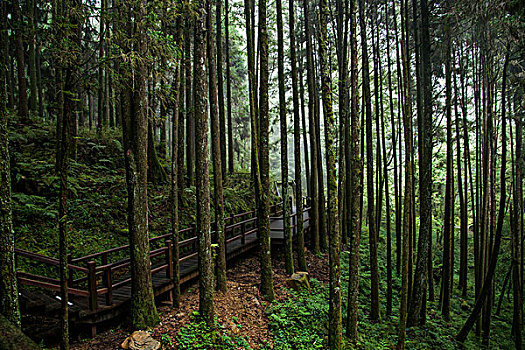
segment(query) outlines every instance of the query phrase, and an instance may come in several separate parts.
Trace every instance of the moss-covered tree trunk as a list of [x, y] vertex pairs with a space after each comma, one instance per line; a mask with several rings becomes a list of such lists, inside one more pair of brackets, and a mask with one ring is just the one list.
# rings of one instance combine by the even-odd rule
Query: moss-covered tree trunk
[[[131, 322], [134, 328], [141, 329], [153, 326], [158, 323], [159, 319], [155, 306], [151, 275], [151, 264], [149, 253], [147, 174], [147, 153], [148, 131], [147, 104], [147, 67], [145, 62], [141, 60], [135, 60], [123, 74], [122, 90], [123, 118], [123, 132], [128, 200], [128, 222], [131, 265]], [[137, 0], [133, 4], [129, 4], [123, 17], [128, 18], [126, 28], [127, 39], [121, 43], [125, 54], [135, 54], [142, 58], [148, 55], [145, 22], [142, 21], [145, 15], [146, 5], [145, 0]], [[134, 27], [134, 36], [131, 35]]]
[[209, 327], [213, 327], [214, 319], [214, 282], [211, 243], [210, 210], [209, 175], [208, 156], [208, 140], [207, 83], [206, 65], [207, 57], [210, 53], [206, 51], [206, 17], [208, 5], [206, 0], [199, 0], [195, 6], [196, 15], [194, 31], [194, 53], [193, 76], [194, 108], [196, 139], [195, 147], [196, 163], [196, 184], [197, 214], [196, 221], [197, 225], [198, 247], [199, 293], [199, 307], [200, 315]]
[[349, 201], [348, 216], [346, 224], [348, 228], [349, 232], [350, 255], [349, 256], [349, 277], [348, 300], [347, 323], [346, 333], [352, 343], [356, 343], [358, 339], [357, 329], [358, 315], [359, 273], [359, 251], [361, 232], [361, 215], [360, 211], [362, 198], [362, 189], [361, 174], [363, 170], [363, 165], [360, 154], [359, 139], [360, 132], [359, 111], [358, 68], [357, 33], [357, 0], [351, 0], [350, 5], [350, 24], [351, 84], [351, 133], [350, 138], [351, 156], [351, 160], [347, 167], [347, 194]]
[[17, 326], [9, 320], [5, 318], [3, 314], [0, 314], [0, 349], [5, 350], [18, 350], [22, 349], [27, 350], [40, 350], [41, 348], [22, 332], [18, 326]]
[[288, 190], [289, 189], [288, 182], [288, 140], [286, 99], [284, 61], [284, 40], [283, 27], [282, 4], [281, 0], [276, 0], [277, 20], [278, 66], [279, 107], [280, 127], [281, 163], [281, 174], [283, 206], [283, 227], [285, 250], [285, 265], [287, 274], [293, 274], [294, 270], [294, 266], [292, 244], [292, 237], [290, 223], [290, 206]]
[[[217, 0], [216, 3], [216, 44], [216, 58], [217, 56], [216, 65], [217, 94], [218, 110], [218, 121], [220, 133], [219, 134], [219, 141], [221, 164], [221, 170], [223, 179], [226, 175], [226, 142], [227, 138], [226, 131], [226, 124], [224, 91], [223, 70], [223, 48], [222, 25], [222, 0]], [[210, 24], [209, 32], [212, 32], [212, 25]], [[213, 38], [207, 41], [213, 42]], [[211, 57], [211, 50], [210, 55]]]
[[320, 252], [319, 214], [318, 170], [318, 166], [316, 154], [317, 150], [317, 142], [320, 142], [317, 137], [315, 130], [315, 75], [313, 59], [313, 50], [312, 46], [310, 17], [308, 0], [303, 0], [304, 32], [305, 32], [307, 65], [308, 102], [308, 114], [311, 154], [311, 173], [310, 177], [311, 199], [310, 222], [310, 229], [314, 252], [316, 253]]
[[296, 214], [296, 221], [297, 247], [297, 256], [299, 269], [302, 271], [307, 271], [307, 265], [305, 257], [305, 243], [303, 219], [303, 200], [301, 156], [301, 139], [299, 94], [298, 83], [297, 60], [295, 46], [296, 46], [295, 31], [295, 17], [294, 0], [289, 0], [289, 17], [290, 39], [290, 59], [292, 78], [292, 88], [294, 132], [294, 156], [295, 176]]
[[23, 41], [24, 21], [20, 12], [20, 4], [19, 0], [12, 0], [12, 10], [13, 22], [16, 26], [14, 32], [15, 50], [17, 67], [18, 87], [18, 114], [22, 119], [22, 121], [27, 121], [28, 115], [28, 106], [27, 85], [25, 67], [24, 45]]
[[186, 87], [185, 91], [186, 97], [185, 109], [186, 129], [186, 173], [188, 180], [187, 186], [190, 186], [194, 184], [195, 143], [195, 130], [192, 100], [192, 76], [191, 53], [192, 34], [194, 17], [188, 3], [185, 3], [184, 52], [185, 80]]
[[367, 182], [367, 209], [368, 219], [370, 266], [371, 274], [371, 295], [370, 299], [371, 305], [370, 320], [374, 322], [380, 320], [379, 299], [379, 284], [377, 252], [377, 228], [376, 213], [374, 207], [374, 186], [373, 147], [371, 98], [369, 76], [369, 66], [368, 51], [366, 29], [365, 1], [360, 0], [359, 5], [360, 28], [362, 47], [362, 60], [363, 92], [366, 126]]
[[336, 156], [335, 147], [336, 132], [335, 118], [333, 113], [332, 100], [331, 81], [328, 60], [329, 50], [327, 32], [327, 27], [329, 11], [327, 0], [321, 0], [319, 10], [320, 14], [319, 19], [319, 54], [323, 105], [325, 129], [325, 140], [328, 198], [328, 217], [329, 249], [329, 278], [330, 282], [329, 293], [329, 327], [328, 340], [330, 349], [341, 349], [342, 344], [341, 287], [340, 254], [341, 239], [339, 229], [337, 194]]
[[[173, 90], [174, 101], [172, 107], [172, 131], [171, 148], [172, 152], [171, 165], [171, 186], [170, 190], [171, 208], [171, 226], [173, 238], [173, 264], [174, 276], [173, 281], [174, 285], [173, 294], [173, 306], [178, 308], [180, 305], [180, 299], [181, 295], [180, 288], [180, 273], [179, 250], [179, 218], [178, 214], [179, 206], [179, 169], [182, 168], [179, 158], [179, 154], [178, 150], [179, 144], [179, 114], [180, 110], [183, 105], [183, 98], [184, 94], [181, 91], [182, 59], [178, 59], [176, 62]], [[182, 49], [181, 41], [182, 37], [181, 28], [181, 20], [179, 16], [176, 22], [177, 23], [175, 37], [178, 44], [178, 48]]]
[[[409, 282], [409, 258], [410, 232], [412, 225], [412, 217], [414, 213], [412, 197], [413, 197], [413, 155], [412, 151], [413, 147], [412, 116], [412, 104], [409, 89], [403, 89], [403, 98], [404, 102], [403, 107], [403, 122], [405, 146], [405, 175], [404, 179], [405, 183], [404, 191], [403, 216], [402, 239], [401, 268], [401, 283], [398, 336], [397, 349], [405, 349], [405, 344], [408, 308]], [[407, 66], [408, 60], [406, 53], [406, 42], [402, 36], [401, 43], [401, 56], [403, 69], [402, 73], [404, 86], [409, 86], [409, 79]]]
[[228, 125], [227, 129], [228, 133], [228, 172], [231, 174], [234, 170], [234, 158], [233, 135], [232, 108], [231, 85], [230, 57], [229, 40], [230, 40], [229, 29], [229, 1], [225, 0], [225, 14], [224, 19], [225, 35], [225, 39], [226, 79], [227, 89], [226, 93], [227, 97], [227, 119]]
[[428, 288], [428, 262], [431, 243], [432, 221], [432, 130], [432, 84], [431, 79], [432, 75], [430, 61], [430, 51], [431, 47], [429, 29], [429, 10], [426, 0], [420, 0], [421, 16], [421, 74], [423, 97], [423, 109], [421, 116], [419, 135], [421, 142], [419, 162], [420, 211], [420, 219], [419, 234], [417, 258], [410, 303], [408, 311], [408, 326], [425, 323], [426, 303], [426, 291]]
[[[15, 245], [12, 219], [11, 198], [10, 160], [8, 146], [7, 109], [6, 103], [7, 99], [5, 87], [7, 69], [3, 65], [0, 69], [0, 182], [0, 314], [4, 315], [15, 327], [19, 328], [21, 324], [20, 313], [18, 299], [18, 292], [15, 265], [15, 257], [14, 253]], [[0, 6], [0, 48], [0, 59], [3, 63], [7, 54], [3, 32], [7, 30], [7, 17], [6, 4], [4, 1]]]
[[[223, 187], [223, 175], [225, 171], [222, 166], [222, 148], [221, 143], [225, 142], [225, 139], [221, 139], [221, 123], [220, 111], [217, 110], [218, 102], [218, 97], [217, 74], [215, 62], [215, 52], [213, 32], [212, 9], [212, 0], [207, 0], [207, 41], [209, 89], [211, 132], [213, 172], [215, 221], [216, 225], [215, 229], [218, 246], [216, 261], [217, 279], [217, 289], [222, 292], [226, 292], [227, 288], [226, 271], [226, 253], [224, 212]], [[224, 100], [218, 105], [220, 106], [222, 102], [222, 117], [224, 120]], [[220, 8], [220, 3], [217, 3], [217, 8]]]
[[261, 292], [267, 301], [274, 301], [273, 275], [271, 258], [271, 254], [269, 209], [270, 203], [269, 147], [269, 102], [268, 89], [269, 71], [268, 56], [269, 58], [268, 45], [267, 16], [267, 0], [259, 0], [259, 44], [260, 66], [259, 107], [259, 123], [260, 127], [259, 134], [260, 137], [259, 142], [260, 148], [259, 157], [261, 189], [259, 195], [258, 226], [260, 245], [261, 275]]

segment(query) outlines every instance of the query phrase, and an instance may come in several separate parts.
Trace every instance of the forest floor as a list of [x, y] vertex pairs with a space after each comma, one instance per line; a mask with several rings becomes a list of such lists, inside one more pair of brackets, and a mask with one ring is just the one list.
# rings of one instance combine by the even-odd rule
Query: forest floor
[[[252, 349], [266, 348], [273, 348], [273, 336], [270, 329], [267, 309], [269, 305], [259, 292], [260, 276], [260, 266], [257, 252], [247, 258], [241, 258], [232, 262], [232, 267], [227, 271], [228, 285], [228, 291], [224, 293], [217, 293], [215, 297], [215, 312], [220, 331], [224, 336], [233, 338], [234, 343], [236, 338], [242, 337]], [[183, 329], [193, 322], [198, 311], [199, 303], [198, 280], [183, 291], [180, 308], [159, 307], [161, 321], [158, 326], [151, 330], [152, 336], [163, 344], [163, 349], [173, 349], [186, 348], [180, 341]], [[119, 349], [121, 344], [132, 331], [128, 326], [124, 325], [116, 329], [110, 330], [98, 335], [92, 339], [87, 339], [71, 344], [71, 350], [86, 350]], [[286, 284], [287, 276], [285, 269], [283, 256], [279, 251], [273, 258], [274, 284], [276, 300], [280, 302], [290, 297]], [[309, 268], [311, 272], [310, 277], [328, 283], [328, 267], [326, 256], [317, 256], [308, 251], [306, 255]], [[240, 349], [245, 347], [237, 343]]]

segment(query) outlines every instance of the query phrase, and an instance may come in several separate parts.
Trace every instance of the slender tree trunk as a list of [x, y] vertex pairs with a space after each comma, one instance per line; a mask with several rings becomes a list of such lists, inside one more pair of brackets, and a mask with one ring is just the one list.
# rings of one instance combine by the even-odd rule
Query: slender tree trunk
[[[297, 236], [297, 257], [299, 270], [303, 271], [307, 271], [307, 265], [305, 257], [305, 243], [303, 221], [303, 195], [302, 182], [301, 159], [301, 146], [300, 113], [298, 83], [297, 60], [295, 46], [296, 48], [295, 29], [295, 17], [294, 0], [289, 0], [289, 17], [290, 39], [290, 59], [292, 78], [293, 119], [294, 123], [294, 151], [295, 179], [296, 227], [295, 232]], [[302, 84], [302, 79], [300, 83]]]
[[[409, 309], [407, 324], [411, 326], [418, 324], [424, 324], [426, 311], [426, 298], [425, 294], [428, 286], [428, 271], [429, 255], [431, 243], [432, 221], [432, 116], [432, 91], [430, 57], [429, 10], [426, 0], [420, 0], [421, 14], [421, 72], [423, 99], [420, 128], [419, 132], [421, 140], [421, 146], [419, 162], [420, 183], [420, 219], [419, 236], [416, 267], [414, 274], [414, 280]], [[408, 82], [404, 85], [408, 87]]]
[[313, 249], [315, 253], [319, 253], [320, 251], [319, 202], [318, 179], [318, 159], [316, 155], [317, 151], [317, 142], [320, 142], [315, 131], [315, 78], [311, 32], [310, 15], [309, 11], [308, 0], [303, 0], [303, 12], [305, 29], [306, 43], [307, 69], [308, 99], [308, 112], [310, 139], [311, 155], [311, 195], [312, 199], [310, 215], [311, 235], [313, 242]]
[[454, 73], [453, 78], [455, 97], [454, 103], [456, 135], [457, 144], [456, 149], [458, 194], [459, 198], [460, 214], [460, 265], [458, 289], [462, 291], [462, 295], [466, 297], [466, 289], [468, 266], [468, 232], [467, 211], [467, 207], [465, 201], [465, 193], [463, 189], [462, 167], [461, 160], [461, 147], [460, 140], [461, 136], [460, 129], [460, 117], [458, 109], [458, 103], [459, 105], [458, 97], [457, 74]]
[[514, 219], [512, 226], [512, 256], [513, 264], [512, 268], [513, 286], [513, 330], [516, 349], [522, 349], [523, 305], [522, 289], [523, 277], [521, 274], [521, 264], [522, 250], [521, 243], [523, 239], [523, 186], [522, 182], [523, 176], [523, 160], [522, 151], [523, 127], [521, 118], [515, 115], [516, 132], [515, 159], [514, 189], [513, 194]]
[[283, 227], [285, 250], [285, 265], [287, 274], [293, 274], [294, 270], [292, 239], [292, 235], [290, 225], [290, 206], [288, 190], [288, 169], [289, 165], [288, 156], [288, 144], [287, 140], [288, 136], [287, 121], [286, 100], [284, 62], [284, 36], [283, 31], [282, 8], [281, 0], [276, 0], [277, 16], [278, 69], [279, 101], [281, 158], [281, 174], [283, 205], [282, 203], [283, 213]]
[[104, 66], [102, 63], [104, 56], [105, 25], [106, 0], [101, 0], [100, 5], [100, 16], [98, 52], [99, 65], [98, 70], [98, 98], [97, 103], [98, 109], [97, 118], [98, 122], [97, 127], [97, 131], [100, 136], [104, 127], [105, 120], [104, 115], [105, 99], [104, 86], [105, 88], [104, 79]]
[[[173, 88], [174, 96], [174, 101], [172, 105], [172, 117], [171, 162], [171, 185], [170, 189], [171, 209], [171, 227], [173, 238], [173, 263], [174, 277], [173, 281], [174, 285], [173, 292], [173, 306], [177, 308], [180, 306], [180, 299], [181, 295], [180, 286], [180, 277], [179, 244], [180, 239], [179, 232], [179, 182], [178, 176], [181, 163], [178, 158], [179, 154], [178, 150], [179, 144], [179, 116], [180, 110], [183, 105], [183, 94], [181, 90], [182, 86], [181, 82], [182, 68], [182, 58], [175, 61], [175, 72]], [[182, 49], [181, 41], [182, 37], [181, 28], [181, 20], [178, 18], [175, 37], [178, 44], [178, 48]]]
[[[218, 242], [217, 261], [216, 272], [217, 270], [217, 289], [221, 292], [226, 292], [227, 288], [226, 271], [226, 253], [224, 212], [223, 187], [223, 174], [227, 174], [222, 167], [222, 155], [221, 142], [225, 141], [220, 138], [221, 133], [220, 128], [221, 120], [217, 108], [218, 97], [217, 92], [218, 89], [216, 75], [215, 49], [214, 45], [212, 17], [211, 13], [212, 9], [212, 0], [208, 0], [207, 3], [208, 14], [207, 19], [207, 42], [209, 91], [211, 130], [212, 153], [213, 167], [214, 205], [217, 242]], [[220, 2], [215, 5], [220, 9]], [[218, 13], [218, 19], [221, 19]], [[224, 113], [224, 104], [223, 107], [223, 115]], [[218, 23], [217, 27], [221, 26]]]
[[330, 73], [328, 63], [328, 58], [329, 52], [327, 33], [327, 25], [329, 12], [327, 0], [321, 0], [319, 7], [319, 56], [320, 62], [323, 105], [325, 128], [325, 140], [328, 195], [328, 221], [329, 243], [329, 277], [330, 281], [329, 294], [329, 320], [328, 341], [330, 349], [342, 349], [342, 344], [341, 288], [340, 253], [341, 240], [339, 229], [337, 194], [336, 156], [335, 151], [336, 128], [332, 105], [332, 97]]
[[[196, 16], [194, 32], [194, 50], [193, 81], [195, 127], [196, 137], [195, 147], [196, 167], [195, 171], [196, 179], [197, 218], [198, 256], [199, 278], [199, 307], [200, 315], [209, 327], [214, 327], [214, 283], [211, 241], [210, 212], [209, 176], [208, 163], [208, 121], [206, 91], [207, 87], [206, 80], [206, 59], [210, 53], [206, 51], [206, 20], [207, 8], [211, 9], [210, 5], [206, 6], [207, 1], [201, 0], [196, 3]], [[220, 172], [220, 167], [216, 170]]]
[[230, 59], [230, 51], [229, 47], [230, 43], [229, 26], [229, 0], [225, 0], [225, 44], [226, 66], [226, 73], [227, 95], [227, 110], [228, 132], [228, 169], [230, 174], [234, 172], [234, 158], [233, 135], [232, 107], [231, 84]]
[[363, 97], [365, 102], [366, 138], [367, 170], [367, 205], [368, 222], [370, 259], [371, 281], [371, 293], [370, 300], [371, 304], [370, 319], [373, 322], [380, 321], [379, 296], [379, 282], [377, 252], [377, 240], [376, 213], [374, 207], [374, 183], [372, 131], [372, 121], [371, 98], [369, 78], [369, 67], [367, 37], [366, 29], [365, 0], [359, 0], [359, 12], [361, 33], [362, 57], [362, 61]]
[[350, 31], [351, 73], [350, 77], [351, 85], [351, 133], [350, 142], [351, 162], [347, 166], [347, 170], [350, 166], [350, 172], [347, 177], [347, 194], [350, 203], [347, 222], [349, 233], [350, 252], [349, 259], [349, 276], [348, 299], [347, 324], [346, 334], [354, 345], [358, 339], [357, 329], [358, 315], [359, 275], [359, 252], [361, 232], [361, 216], [362, 188], [361, 175], [363, 171], [363, 165], [360, 154], [359, 140], [360, 134], [359, 111], [358, 68], [357, 33], [357, 0], [350, 0]]
[[260, 244], [261, 274], [261, 292], [265, 299], [269, 301], [274, 300], [273, 276], [271, 257], [269, 210], [269, 192], [270, 188], [269, 165], [269, 107], [268, 84], [269, 77], [268, 58], [267, 5], [266, 0], [259, 0], [259, 40], [260, 66], [260, 75], [258, 119], [260, 124], [259, 137], [260, 150], [259, 157], [261, 190], [259, 194], [259, 203], [258, 228]]
[[29, 14], [29, 46], [29, 63], [30, 93], [29, 105], [32, 112], [36, 113], [38, 108], [37, 103], [38, 94], [37, 89], [36, 47], [36, 42], [35, 38], [36, 34], [35, 15], [35, 8], [34, 4], [35, 0], [32, 0], [27, 3]]
[[307, 132], [306, 118], [305, 103], [305, 96], [303, 80], [303, 68], [302, 64], [304, 55], [300, 55], [298, 60], [299, 70], [299, 87], [301, 107], [301, 120], [302, 126], [303, 144], [304, 156], [305, 172], [305, 176], [307, 187], [307, 196], [311, 198], [312, 194], [311, 187], [312, 183], [311, 179], [310, 164], [308, 147]]
[[19, 0], [13, 0], [12, 5], [13, 22], [16, 26], [14, 32], [16, 61], [17, 65], [18, 83], [18, 114], [22, 119], [22, 121], [27, 121], [28, 115], [28, 106], [27, 85], [25, 69], [24, 47], [23, 40], [23, 20], [20, 11], [20, 5]]
[[[410, 233], [414, 211], [412, 207], [413, 187], [413, 155], [412, 151], [413, 147], [412, 142], [412, 111], [411, 96], [409, 90], [404, 88], [404, 103], [403, 120], [405, 147], [405, 184], [404, 189], [405, 193], [404, 198], [403, 230], [402, 239], [402, 270], [401, 275], [402, 279], [401, 288], [401, 295], [398, 338], [397, 349], [404, 349], [405, 344], [407, 320], [409, 285], [408, 281], [409, 273], [409, 255]], [[409, 86], [408, 70], [407, 68], [408, 60], [406, 49], [407, 42], [401, 38], [401, 54], [403, 66], [403, 80], [404, 86]]]
[[507, 50], [503, 71], [502, 86], [502, 107], [501, 112], [502, 116], [502, 149], [500, 173], [500, 205], [498, 214], [493, 246], [490, 260], [481, 289], [476, 299], [475, 305], [460, 331], [456, 336], [456, 340], [463, 343], [480, 315], [486, 299], [491, 291], [501, 243], [503, 223], [505, 215], [506, 199], [506, 170], [507, 148], [506, 121], [506, 111], [505, 106], [507, 70], [509, 59], [509, 54]]
[[[216, 26], [217, 30], [216, 35], [216, 46], [217, 66], [216, 70], [217, 80], [218, 106], [218, 121], [220, 133], [219, 134], [219, 142], [221, 161], [221, 170], [223, 179], [226, 175], [226, 134], [226, 122], [225, 117], [224, 94], [223, 69], [223, 50], [222, 27], [222, 1], [218, 0], [216, 4]], [[217, 281], [221, 291], [222, 289], [222, 282]]]
[[[13, 228], [11, 202], [11, 188], [10, 157], [8, 147], [8, 123], [7, 125], [8, 113], [6, 104], [7, 100], [5, 86], [7, 69], [3, 66], [0, 70], [0, 183], [0, 265], [2, 266], [0, 280], [0, 314], [5, 316], [8, 321], [18, 328], [21, 328], [21, 317], [19, 307], [17, 282], [15, 266], [15, 240]], [[7, 29], [7, 3], [0, 3], [0, 59], [4, 60], [7, 55], [6, 46], [3, 41], [7, 38], [3, 34]]]
[[[147, 171], [148, 120], [147, 115], [147, 67], [145, 62], [139, 61], [133, 72], [128, 71], [123, 72], [122, 93], [124, 155], [125, 155], [127, 189], [128, 193], [128, 223], [130, 247], [131, 273], [131, 323], [135, 329], [141, 329], [153, 326], [160, 321], [155, 306], [151, 275], [151, 264], [149, 254]], [[148, 55], [147, 47], [146, 29], [143, 22], [146, 12], [146, 3], [141, 0], [135, 8], [127, 7], [124, 16], [128, 19], [126, 29], [126, 37], [121, 45], [126, 55], [134, 53], [141, 57]], [[134, 47], [129, 47], [131, 41]]]
[[193, 25], [193, 16], [189, 9], [186, 9], [186, 21], [184, 35], [184, 54], [185, 64], [186, 102], [185, 106], [186, 128], [186, 175], [188, 179], [187, 185], [190, 186], [194, 184], [194, 170], [195, 148], [195, 137], [193, 109], [194, 109], [192, 98], [192, 76], [191, 53], [191, 36]]
[[[441, 285], [441, 309], [444, 320], [448, 322], [450, 319], [450, 305], [451, 291], [452, 287], [450, 283], [453, 270], [451, 262], [453, 253], [452, 246], [452, 241], [454, 226], [454, 195], [453, 156], [452, 125], [452, 100], [451, 55], [450, 20], [445, 20], [445, 43], [446, 47], [445, 68], [445, 73], [446, 117], [446, 181], [444, 211], [444, 220], [443, 224], [444, 228], [443, 237], [443, 261]], [[447, 0], [447, 9], [450, 10], [450, 6]]]

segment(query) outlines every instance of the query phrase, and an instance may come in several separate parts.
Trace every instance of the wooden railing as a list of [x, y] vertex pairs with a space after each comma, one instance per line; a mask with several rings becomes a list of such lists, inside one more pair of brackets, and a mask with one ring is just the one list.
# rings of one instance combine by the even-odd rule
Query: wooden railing
[[[68, 290], [70, 294], [88, 298], [89, 310], [94, 311], [99, 308], [98, 302], [99, 296], [105, 296], [105, 302], [107, 306], [113, 305], [113, 291], [131, 282], [130, 271], [131, 260], [128, 256], [129, 245], [124, 245], [100, 252], [76, 258], [68, 257]], [[173, 268], [173, 236], [171, 232], [150, 239], [150, 256], [153, 275], [164, 270], [168, 279], [172, 279], [174, 275]], [[225, 235], [227, 244], [240, 239], [242, 245], [246, 244], [246, 237], [257, 232], [257, 219], [256, 210], [234, 215], [225, 219]], [[179, 262], [181, 263], [197, 256], [197, 239], [196, 224], [191, 225], [179, 231]], [[60, 280], [47, 276], [43, 273], [37, 274], [21, 271], [17, 271], [18, 283], [54, 291], [60, 291]], [[17, 260], [17, 266], [21, 266], [18, 261], [25, 258], [31, 267], [35, 264], [41, 265], [58, 273], [59, 263], [58, 259], [20, 249], [14, 249]], [[270, 207], [270, 214], [272, 218], [282, 215], [282, 202]], [[215, 223], [212, 223], [212, 240], [216, 242]]]

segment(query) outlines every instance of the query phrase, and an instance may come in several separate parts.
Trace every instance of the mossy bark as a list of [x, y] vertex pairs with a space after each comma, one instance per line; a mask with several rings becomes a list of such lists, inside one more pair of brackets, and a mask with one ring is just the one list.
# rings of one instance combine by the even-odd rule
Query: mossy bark
[[[183, 102], [181, 90], [181, 81], [182, 59], [176, 60], [175, 75], [173, 87], [174, 101], [172, 108], [172, 143], [171, 147], [172, 151], [171, 178], [171, 187], [170, 191], [171, 205], [171, 226], [173, 238], [173, 266], [174, 274], [173, 281], [174, 285], [173, 294], [173, 306], [178, 308], [180, 304], [181, 291], [180, 290], [180, 278], [179, 245], [180, 238], [179, 235], [179, 218], [178, 214], [179, 194], [179, 177], [181, 165], [178, 151], [179, 143], [179, 112]], [[175, 35], [180, 50], [181, 48], [181, 40], [182, 36], [181, 29], [181, 18], [177, 19], [177, 29]]]
[[270, 181], [269, 170], [269, 97], [268, 93], [269, 65], [268, 60], [269, 56], [268, 45], [267, 16], [267, 0], [259, 0], [259, 47], [260, 63], [259, 110], [259, 123], [260, 127], [259, 134], [259, 157], [261, 190], [259, 194], [258, 226], [260, 245], [261, 275], [261, 292], [267, 301], [274, 301], [273, 275], [271, 257], [269, 206]]
[[277, 13], [278, 57], [278, 75], [279, 97], [280, 134], [281, 156], [281, 175], [282, 187], [283, 209], [283, 223], [285, 251], [285, 265], [287, 274], [293, 274], [294, 270], [294, 266], [292, 244], [292, 236], [290, 224], [290, 206], [288, 190], [289, 189], [288, 182], [288, 140], [286, 100], [284, 61], [284, 41], [282, 11], [282, 5], [281, 0], [276, 0]]
[[[217, 238], [218, 248], [216, 260], [217, 282], [217, 289], [222, 292], [226, 292], [227, 288], [226, 271], [226, 253], [224, 212], [223, 187], [223, 176], [226, 172], [223, 166], [223, 153], [222, 144], [226, 143], [220, 136], [225, 134], [221, 131], [221, 103], [217, 91], [223, 92], [218, 88], [216, 76], [217, 76], [215, 61], [215, 50], [213, 38], [212, 11], [212, 0], [207, 0], [208, 13], [207, 20], [207, 40], [208, 62], [209, 88], [212, 152], [213, 170], [214, 176], [213, 180], [214, 184], [214, 198], [215, 220], [216, 226], [215, 230]], [[222, 101], [222, 117], [224, 120], [224, 101]], [[220, 3], [216, 3], [217, 9], [219, 13]], [[219, 86], [223, 83], [220, 80]], [[218, 19], [221, 19], [218, 13]], [[217, 25], [218, 31], [220, 25]], [[217, 108], [219, 104], [219, 113]], [[222, 56], [219, 52], [218, 56]], [[220, 64], [218, 68], [222, 68]], [[219, 33], [217, 37], [219, 40]]]
[[298, 81], [297, 60], [295, 46], [296, 46], [295, 33], [295, 17], [294, 0], [289, 0], [289, 16], [290, 38], [290, 53], [292, 80], [292, 91], [294, 123], [294, 162], [295, 167], [296, 221], [297, 247], [297, 257], [299, 270], [303, 271], [307, 271], [307, 265], [305, 257], [305, 249], [303, 217], [303, 200], [301, 156], [301, 146], [300, 111], [299, 94]]
[[[151, 276], [151, 264], [149, 254], [148, 214], [147, 191], [147, 153], [148, 131], [147, 104], [147, 66], [142, 60], [134, 63], [128, 71], [123, 72], [122, 96], [123, 130], [128, 198], [128, 225], [129, 233], [132, 283], [131, 290], [131, 321], [134, 329], [142, 329], [153, 326], [158, 323], [159, 319], [155, 305]], [[126, 41], [121, 44], [126, 54], [134, 52], [141, 57], [145, 57], [148, 53], [143, 19], [145, 15], [146, 3], [141, 0], [133, 6], [128, 6], [126, 10], [126, 18], [128, 18], [126, 29], [127, 38], [133, 40], [133, 49], [126, 46], [130, 44]], [[135, 27], [135, 36], [131, 36], [133, 27]], [[130, 13], [134, 15], [133, 20]]]
[[329, 289], [329, 329], [328, 340], [330, 349], [342, 349], [342, 325], [341, 302], [341, 275], [340, 258], [341, 240], [339, 228], [338, 211], [338, 198], [336, 166], [336, 152], [335, 141], [337, 132], [335, 122], [335, 118], [333, 113], [331, 83], [328, 59], [329, 52], [328, 47], [327, 29], [329, 12], [327, 0], [321, 0], [319, 10], [320, 14], [319, 19], [319, 56], [321, 68], [321, 81], [325, 131], [325, 140], [328, 198], [328, 229], [329, 235], [328, 239], [329, 247], [329, 278], [330, 282]]
[[210, 328], [214, 325], [214, 282], [211, 246], [210, 206], [208, 151], [208, 138], [207, 89], [206, 62], [208, 53], [206, 51], [206, 17], [207, 11], [206, 0], [199, 0], [196, 4], [196, 17], [194, 31], [194, 55], [193, 76], [194, 108], [196, 139], [195, 145], [196, 167], [195, 173], [196, 177], [197, 218], [198, 254], [199, 282], [199, 307], [200, 315]]
[[[14, 326], [19, 328], [21, 324], [20, 312], [19, 308], [17, 283], [15, 267], [15, 258], [14, 251], [15, 245], [12, 219], [10, 161], [8, 146], [8, 138], [6, 96], [6, 91], [2, 86], [0, 93], [0, 314], [4, 315]], [[0, 31], [3, 32], [6, 28], [7, 20], [6, 3], [0, 3]], [[7, 53], [5, 50], [6, 46], [3, 40], [6, 36], [0, 35], [0, 58], [4, 58]], [[3, 66], [0, 70], [0, 83], [4, 84], [6, 77], [6, 70]]]
[[350, 144], [351, 150], [350, 161], [346, 168], [351, 168], [347, 177], [347, 195], [349, 199], [348, 217], [346, 223], [348, 229], [350, 249], [349, 262], [349, 277], [348, 300], [347, 323], [346, 334], [354, 345], [357, 341], [358, 336], [357, 329], [358, 315], [359, 275], [359, 250], [361, 234], [361, 215], [360, 211], [362, 198], [362, 189], [361, 176], [363, 168], [363, 164], [361, 159], [359, 143], [360, 139], [359, 104], [358, 75], [357, 26], [357, 0], [350, 1], [350, 18], [351, 78], [351, 127]]

